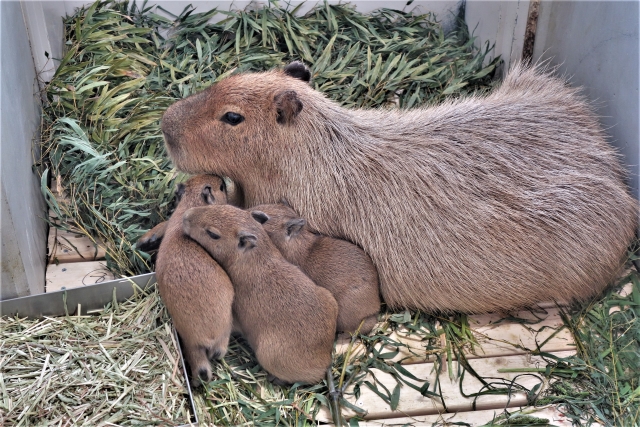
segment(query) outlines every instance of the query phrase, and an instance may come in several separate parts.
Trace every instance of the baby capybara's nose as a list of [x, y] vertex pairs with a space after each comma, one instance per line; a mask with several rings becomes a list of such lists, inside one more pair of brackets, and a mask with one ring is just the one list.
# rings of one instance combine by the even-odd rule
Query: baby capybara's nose
[[188, 233], [190, 231], [191, 227], [191, 218], [193, 214], [192, 209], [188, 209], [183, 215], [183, 219], [182, 224], [184, 233]]

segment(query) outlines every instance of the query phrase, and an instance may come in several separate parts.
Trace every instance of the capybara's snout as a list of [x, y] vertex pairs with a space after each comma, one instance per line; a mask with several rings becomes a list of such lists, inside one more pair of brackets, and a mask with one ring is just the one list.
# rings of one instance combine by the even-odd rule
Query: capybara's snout
[[162, 117], [161, 124], [161, 128], [164, 138], [166, 144], [171, 147], [175, 147], [176, 146], [180, 136], [180, 107], [181, 101], [179, 101], [170, 106], [165, 112]]
[[188, 209], [183, 215], [183, 222], [182, 220], [183, 230], [184, 234], [188, 235], [191, 229], [192, 222], [194, 215], [193, 209]]
[[176, 102], [169, 107], [162, 116], [161, 127], [166, 143], [169, 148], [175, 148], [180, 145], [183, 138], [188, 135], [190, 129], [196, 125], [202, 116], [206, 116], [208, 94], [210, 90], [206, 90]]

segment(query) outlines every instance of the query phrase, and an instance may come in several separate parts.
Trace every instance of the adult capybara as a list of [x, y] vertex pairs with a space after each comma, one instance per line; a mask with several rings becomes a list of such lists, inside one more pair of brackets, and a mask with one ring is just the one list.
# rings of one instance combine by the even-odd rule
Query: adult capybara
[[391, 306], [433, 310], [481, 312], [522, 307], [541, 300], [583, 298], [598, 292], [616, 276], [636, 225], [637, 204], [628, 193], [616, 152], [610, 147], [593, 111], [577, 90], [540, 69], [516, 65], [497, 88], [486, 97], [472, 96], [435, 106], [410, 110], [344, 109], [307, 85], [310, 75], [301, 63], [292, 63], [282, 71], [239, 74], [223, 80], [200, 93], [174, 103], [163, 116], [162, 127], [168, 152], [178, 169], [194, 173], [208, 172], [229, 176], [244, 190], [245, 206], [275, 203], [284, 197], [317, 232], [353, 242], [364, 249], [378, 269], [383, 299]]
[[159, 248], [156, 263], [156, 274], [160, 294], [173, 320], [175, 327], [182, 339], [186, 358], [190, 366], [194, 383], [211, 381], [212, 372], [209, 360], [213, 358], [220, 358], [225, 355], [233, 325], [232, 303], [234, 294], [233, 287], [226, 273], [209, 255], [202, 247], [183, 233], [182, 228], [183, 213], [192, 207], [227, 203], [224, 182], [220, 177], [212, 175], [200, 175], [191, 178], [183, 184], [179, 184], [176, 194], [179, 200], [175, 211], [166, 224], [164, 236]]
[[347, 241], [333, 238], [315, 233], [308, 229], [306, 222], [286, 203], [267, 205], [260, 205], [250, 209], [252, 216], [262, 224], [270, 239], [280, 251], [286, 260], [297, 266], [317, 285], [327, 289], [332, 293], [338, 305], [337, 331], [354, 332], [360, 327], [360, 332], [365, 334], [371, 331], [377, 322], [377, 315], [380, 310], [380, 304], [378, 274], [371, 260], [362, 249]]
[[254, 351], [261, 366], [281, 382], [290, 383], [298, 382], [313, 383], [322, 379], [331, 360], [338, 308], [337, 303], [329, 291], [316, 285], [297, 267], [285, 260], [260, 224], [253, 219], [249, 213], [233, 206], [228, 205], [193, 208], [185, 213], [183, 219], [184, 232], [201, 245], [222, 265], [231, 279], [235, 291], [234, 312], [243, 334]]

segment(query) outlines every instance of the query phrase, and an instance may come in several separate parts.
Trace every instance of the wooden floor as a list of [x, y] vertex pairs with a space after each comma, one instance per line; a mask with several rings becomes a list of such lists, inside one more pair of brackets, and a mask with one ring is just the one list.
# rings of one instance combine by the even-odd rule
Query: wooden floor
[[[85, 236], [76, 228], [67, 223], [68, 228], [74, 231], [64, 231], [53, 226], [49, 228], [47, 257], [48, 263], [46, 273], [45, 292], [51, 292], [70, 288], [95, 284], [114, 279], [113, 274], [106, 269], [105, 254], [104, 247], [98, 242], [94, 243], [90, 238]], [[67, 197], [57, 184], [56, 180], [52, 181], [51, 190], [59, 205], [66, 203]], [[49, 217], [51, 221], [58, 222], [59, 220], [53, 211], [49, 211]]]
[[[518, 376], [516, 383], [529, 389], [540, 384], [540, 391], [544, 390], [545, 384], [541, 377], [506, 371], [528, 368], [543, 368], [547, 365], [540, 356], [532, 356], [530, 352], [540, 346], [541, 350], [559, 357], [565, 357], [575, 354], [574, 342], [568, 330], [564, 328], [557, 308], [541, 307], [533, 312], [525, 311], [515, 314], [512, 318], [527, 319], [534, 322], [525, 324], [518, 321], [501, 321], [498, 315], [486, 315], [470, 316], [470, 325], [474, 335], [482, 347], [465, 354], [470, 366], [482, 377], [506, 386]], [[511, 412], [526, 409], [527, 397], [524, 392], [516, 392], [510, 395], [485, 395], [474, 398], [462, 396], [473, 394], [484, 389], [479, 380], [468, 374], [464, 378], [461, 384], [456, 374], [451, 381], [447, 371], [438, 373], [446, 408], [439, 400], [422, 396], [418, 391], [406, 386], [402, 387], [398, 407], [394, 412], [387, 403], [375, 393], [366, 387], [360, 387], [360, 398], [347, 398], [352, 404], [367, 411], [366, 422], [361, 422], [359, 426], [404, 425], [426, 425], [465, 422], [475, 426], [487, 423], [507, 409]], [[437, 366], [429, 358], [414, 356], [403, 360], [402, 365], [414, 376], [434, 384]], [[404, 349], [396, 356], [396, 360], [403, 359], [413, 353], [424, 354], [424, 344], [396, 333], [395, 339], [410, 346], [411, 350]], [[535, 409], [531, 415], [552, 419], [554, 425], [568, 426], [572, 425], [554, 408]], [[373, 369], [371, 375], [391, 391], [398, 383], [390, 374]], [[320, 420], [329, 422], [331, 418], [329, 411], [322, 411]], [[347, 338], [339, 345], [339, 351], [344, 351], [347, 345]], [[355, 412], [343, 408], [343, 412], [347, 417], [355, 415]], [[458, 363], [454, 360], [451, 365], [454, 373], [458, 373]], [[420, 387], [424, 382], [415, 382]]]
[[[463, 396], [461, 389], [468, 395], [481, 391], [483, 385], [471, 375], [466, 375], [461, 385], [458, 379], [449, 380], [448, 372], [439, 372], [445, 404], [435, 399], [423, 396], [417, 391], [407, 386], [401, 389], [400, 401], [396, 410], [392, 411], [386, 402], [366, 387], [362, 387], [360, 397], [347, 399], [354, 405], [367, 411], [364, 421], [358, 425], [368, 427], [398, 425], [430, 426], [463, 423], [478, 426], [488, 423], [508, 409], [511, 413], [522, 409], [531, 415], [547, 418], [552, 425], [567, 426], [572, 424], [555, 408], [526, 408], [527, 400], [525, 393], [516, 392], [511, 395], [484, 395], [475, 399]], [[567, 329], [563, 328], [558, 308], [551, 304], [541, 304], [534, 310], [515, 313], [511, 319], [527, 319], [530, 323], [519, 320], [506, 321], [496, 314], [469, 316], [469, 324], [480, 346], [466, 355], [471, 366], [480, 376], [507, 384], [522, 373], [508, 370], [545, 367], [545, 363], [540, 356], [532, 356], [531, 351], [537, 348], [562, 358], [575, 353], [573, 338]], [[49, 237], [49, 265], [47, 270], [46, 287], [47, 292], [91, 284], [113, 279], [113, 275], [106, 270], [105, 253], [103, 248], [86, 237], [70, 232], [62, 232], [51, 226]], [[426, 355], [424, 342], [403, 335], [400, 331], [394, 338], [408, 345], [409, 349], [403, 348], [394, 360], [404, 359], [402, 364], [414, 377], [434, 383], [436, 373], [435, 361]], [[529, 375], [519, 377], [517, 382], [530, 389], [539, 383], [542, 391], [545, 385], [540, 377]], [[385, 372], [373, 370], [376, 380], [392, 389], [396, 384], [395, 378]], [[349, 341], [349, 337], [342, 337], [338, 343], [338, 351], [345, 351]], [[330, 423], [331, 417], [327, 409], [319, 413], [319, 421]], [[362, 345], [354, 347], [352, 355], [364, 350]], [[348, 409], [342, 409], [346, 417], [356, 414]], [[453, 360], [451, 366], [456, 371], [457, 361]], [[54, 192], [57, 197], [63, 198], [63, 194]]]

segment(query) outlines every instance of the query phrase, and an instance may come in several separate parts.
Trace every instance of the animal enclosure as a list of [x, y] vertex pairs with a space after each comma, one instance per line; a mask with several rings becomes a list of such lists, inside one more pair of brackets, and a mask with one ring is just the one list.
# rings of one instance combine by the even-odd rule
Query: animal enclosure
[[[69, 20], [58, 38], [66, 43], [64, 50], [48, 49], [56, 68], [41, 74], [45, 89], [44, 153], [49, 170], [37, 184], [47, 198], [50, 222], [47, 291], [105, 281], [117, 276], [132, 276], [153, 269], [149, 256], [131, 247], [138, 235], [170, 214], [173, 183], [184, 179], [169, 164], [158, 129], [159, 116], [169, 104], [233, 72], [279, 66], [291, 59], [303, 59], [314, 65], [316, 87], [349, 106], [376, 105], [410, 107], [489, 88], [501, 57], [506, 68], [524, 42], [523, 22], [530, 5], [501, 5], [500, 22], [482, 21], [476, 30], [485, 37], [488, 24], [500, 29], [497, 35], [474, 41], [470, 36], [480, 15], [492, 10], [469, 1], [465, 17], [470, 31], [454, 26], [460, 16], [457, 2], [450, 2], [451, 15], [438, 4], [440, 25], [428, 17], [390, 13], [373, 20], [342, 6], [303, 7], [294, 14], [275, 8], [268, 12], [220, 14], [216, 18], [203, 6], [192, 12], [183, 5], [167, 4], [177, 18], [153, 8], [143, 13], [132, 5], [88, 4]], [[313, 386], [282, 388], [269, 384], [243, 339], [233, 338], [229, 357], [214, 366], [214, 380], [194, 396], [200, 421], [214, 423], [309, 424], [338, 421], [332, 414], [339, 412], [353, 425], [468, 423], [472, 425], [494, 424], [526, 414], [547, 419], [554, 425], [570, 425], [572, 417], [590, 418], [604, 425], [611, 420], [638, 420], [637, 357], [621, 349], [630, 344], [621, 329], [637, 330], [638, 277], [633, 271], [623, 282], [633, 281], [620, 298], [615, 291], [581, 308], [550, 304], [504, 317], [499, 315], [434, 317], [410, 311], [383, 313], [373, 333], [352, 340], [343, 335], [335, 346], [332, 385], [345, 388], [344, 400], [333, 401], [328, 380]], [[600, 383], [588, 382], [592, 366], [622, 363], [619, 377], [595, 377]], [[600, 406], [577, 402], [585, 389], [592, 394], [604, 390], [613, 397]], [[603, 327], [609, 320], [612, 332], [588, 338], [588, 328]], [[40, 46], [32, 25], [29, 30], [34, 50]], [[562, 403], [561, 410], [528, 406]], [[46, 353], [35, 354], [41, 370]], [[54, 5], [42, 4], [40, 12], [51, 11]], [[206, 27], [209, 19], [227, 19]], [[423, 12], [435, 3], [421, 2]], [[516, 418], [520, 423], [535, 422], [530, 418]], [[25, 13], [36, 7], [26, 2]], [[543, 3], [542, 17], [550, 14]], [[397, 82], [410, 83], [401, 90]], [[509, 18], [512, 12], [521, 19]]]

